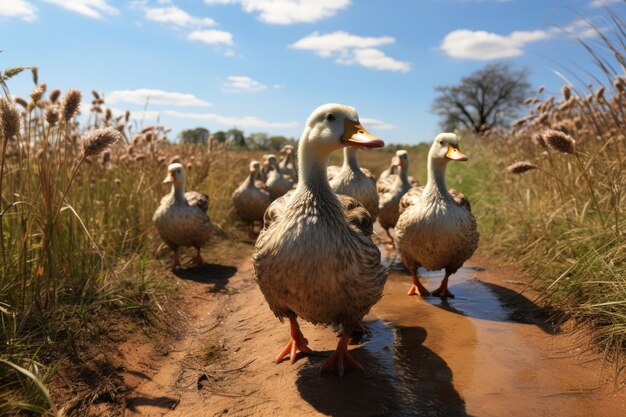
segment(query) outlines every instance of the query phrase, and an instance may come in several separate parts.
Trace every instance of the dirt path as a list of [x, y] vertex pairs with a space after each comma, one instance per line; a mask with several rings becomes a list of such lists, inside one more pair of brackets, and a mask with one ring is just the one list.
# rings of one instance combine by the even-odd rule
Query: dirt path
[[[153, 347], [129, 342], [122, 347], [126, 361], [124, 382], [137, 388], [127, 397], [125, 415], [176, 416], [262, 415], [279, 416], [323, 415], [348, 416], [626, 416], [626, 389], [615, 391], [615, 384], [607, 382], [613, 371], [609, 369], [600, 375], [601, 363], [596, 355], [584, 354], [578, 339], [571, 334], [557, 334], [538, 320], [538, 310], [528, 298], [518, 294], [509, 272], [496, 269], [483, 270], [480, 260], [474, 260], [451, 279], [451, 290], [457, 297], [447, 302], [432, 298], [406, 297], [411, 277], [398, 268], [393, 268], [382, 300], [365, 320], [372, 333], [353, 347], [356, 359], [366, 367], [365, 371], [350, 370], [342, 379], [333, 373], [318, 375], [319, 364], [337, 345], [333, 329], [301, 322], [303, 332], [320, 356], [302, 357], [293, 365], [287, 361], [275, 366], [273, 359], [286, 343], [289, 329], [272, 315], [252, 278], [252, 268], [248, 257], [236, 268], [215, 265], [183, 272], [178, 278], [185, 301], [180, 307], [181, 336], [166, 349], [155, 352]], [[437, 286], [441, 275], [434, 273], [424, 283], [429, 289]]]

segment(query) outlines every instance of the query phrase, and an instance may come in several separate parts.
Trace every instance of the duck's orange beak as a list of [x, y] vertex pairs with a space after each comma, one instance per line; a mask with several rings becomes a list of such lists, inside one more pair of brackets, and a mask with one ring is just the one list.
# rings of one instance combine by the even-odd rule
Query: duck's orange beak
[[467, 161], [468, 157], [462, 153], [460, 151], [458, 147], [454, 147], [453, 145], [448, 144], [448, 150], [446, 154], [446, 158], [456, 161]]
[[168, 173], [168, 174], [164, 180], [163, 181], [164, 184], [174, 183], [174, 179], [172, 173]]
[[341, 138], [342, 142], [350, 146], [355, 146], [371, 148], [376, 148], [385, 146], [383, 140], [370, 134], [360, 123], [346, 119], [344, 122], [345, 132]]

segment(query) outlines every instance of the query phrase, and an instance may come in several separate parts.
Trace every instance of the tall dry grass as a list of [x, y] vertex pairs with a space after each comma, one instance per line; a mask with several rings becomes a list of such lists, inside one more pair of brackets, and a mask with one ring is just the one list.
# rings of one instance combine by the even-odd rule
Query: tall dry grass
[[114, 312], [146, 321], [166, 294], [169, 283], [165, 275], [147, 267], [155, 257], [167, 258], [169, 254], [154, 229], [151, 218], [162, 196], [170, 191], [161, 182], [172, 159], [178, 159], [186, 166], [188, 188], [207, 193], [211, 198], [209, 213], [219, 229], [211, 251], [220, 246], [219, 241], [242, 239], [229, 198], [245, 171], [240, 161], [248, 156], [230, 153], [222, 146], [178, 145], [169, 143], [166, 130], [160, 126], [141, 128], [126, 114], [115, 118], [98, 93], [92, 91], [91, 108], [85, 125], [81, 127], [76, 119], [81, 103], [86, 101], [79, 90], [47, 91], [45, 84], [38, 83], [36, 70], [32, 70], [34, 87], [28, 99], [11, 96], [7, 85], [11, 78], [30, 68], [11, 68], [3, 72], [0, 81], [4, 93], [0, 100], [0, 390], [0, 414], [28, 410], [52, 410], [49, 394], [40, 388], [51, 378], [59, 353], [103, 330], [107, 323], [102, 318]]
[[498, 169], [485, 177], [482, 190], [476, 190], [476, 198], [484, 198], [478, 206], [477, 217], [483, 222], [481, 243], [483, 250], [523, 262], [536, 277], [534, 283], [545, 295], [545, 301], [583, 323], [588, 323], [609, 354], [620, 354], [626, 346], [626, 220], [626, 58], [626, 26], [618, 15], [611, 13], [613, 31], [598, 31], [598, 41], [582, 43], [605, 78], [596, 78], [594, 84], [564, 85], [559, 95], [549, 95], [541, 87], [536, 95], [526, 100], [530, 107], [529, 114], [516, 122], [511, 131], [493, 132], [473, 144], [474, 152], [486, 161], [496, 161]]

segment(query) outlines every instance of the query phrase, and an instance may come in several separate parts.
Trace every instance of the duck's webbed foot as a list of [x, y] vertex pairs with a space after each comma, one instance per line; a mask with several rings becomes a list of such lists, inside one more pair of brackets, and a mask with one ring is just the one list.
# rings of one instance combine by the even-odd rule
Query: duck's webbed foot
[[196, 266], [201, 266], [205, 263], [201, 255], [200, 248], [195, 248], [197, 249], [197, 253], [195, 257], [194, 258], [193, 264]]
[[437, 296], [443, 299], [444, 298], [454, 298], [455, 296], [449, 291], [447, 287], [448, 281], [450, 275], [447, 271], [444, 278], [442, 281], [440, 287], [435, 290], [432, 293], [433, 296]]
[[336, 369], [339, 375], [343, 376], [346, 368], [353, 367], [362, 370], [364, 369], [362, 365], [355, 360], [350, 354], [347, 348], [349, 341], [346, 330], [339, 340], [336, 350], [321, 366], [320, 373], [322, 373], [329, 369]]
[[308, 353], [312, 353], [312, 351], [308, 346], [308, 341], [303, 335], [295, 318], [290, 317], [290, 331], [291, 335], [288, 343], [281, 353], [276, 357], [275, 361], [278, 365], [287, 355], [290, 355], [290, 362], [294, 364], [298, 352]]
[[174, 250], [174, 257], [173, 262], [171, 265], [171, 270], [176, 270], [176, 269], [181, 267], [180, 258], [179, 260], [178, 254], [176, 250]]
[[414, 270], [413, 275], [413, 284], [407, 293], [408, 296], [416, 295], [421, 296], [427, 296], [431, 294], [421, 283], [417, 274]]

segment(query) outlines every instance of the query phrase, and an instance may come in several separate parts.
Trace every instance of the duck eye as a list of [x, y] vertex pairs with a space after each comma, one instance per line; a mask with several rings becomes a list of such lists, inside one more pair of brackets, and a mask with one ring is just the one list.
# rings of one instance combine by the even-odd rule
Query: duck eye
[[335, 118], [334, 114], [330, 113], [326, 115], [326, 119], [327, 121], [331, 121], [331, 122], [335, 120]]

